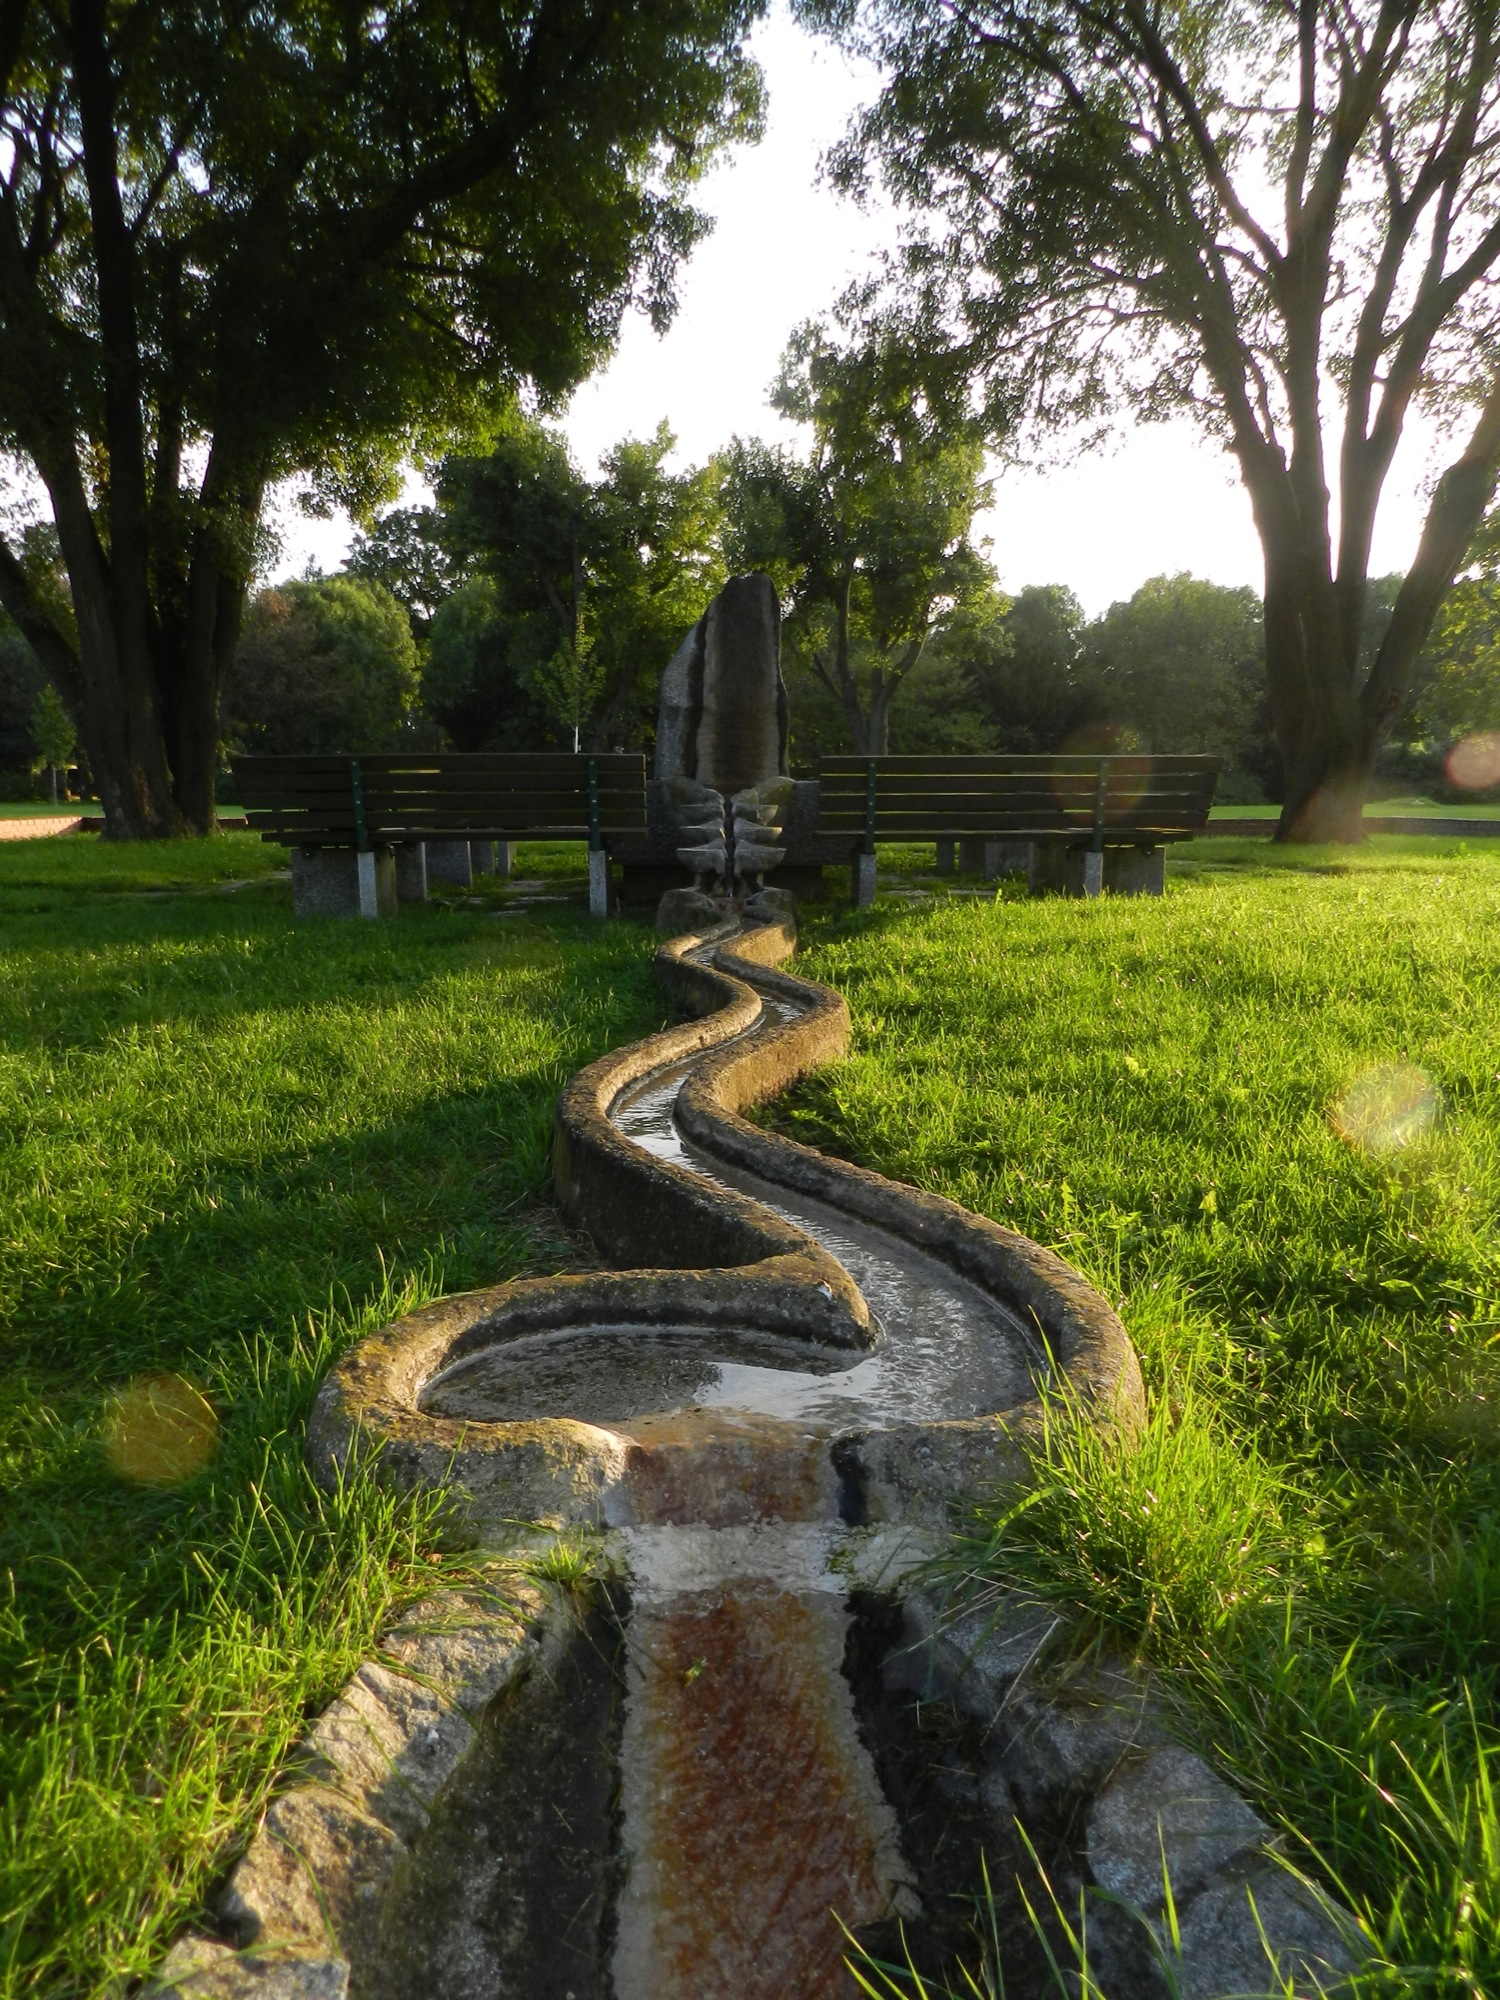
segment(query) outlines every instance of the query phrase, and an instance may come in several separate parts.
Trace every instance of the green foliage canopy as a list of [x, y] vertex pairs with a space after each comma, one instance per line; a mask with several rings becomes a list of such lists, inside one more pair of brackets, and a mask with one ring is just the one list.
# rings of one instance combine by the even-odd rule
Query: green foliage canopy
[[958, 642], [973, 691], [988, 718], [996, 746], [1025, 755], [1059, 750], [1097, 717], [1096, 691], [1082, 664], [1085, 613], [1075, 594], [1064, 585], [1026, 585], [1011, 601], [990, 608], [987, 615], [971, 621]]
[[424, 642], [438, 607], [466, 580], [466, 566], [449, 547], [441, 514], [431, 506], [393, 508], [378, 517], [367, 531], [356, 534], [344, 565], [345, 573], [384, 586], [406, 610], [415, 639]]
[[[885, 88], [840, 155], [837, 177], [856, 187], [878, 172], [895, 198], [926, 214], [898, 258], [909, 308], [981, 378], [993, 420], [1104, 423], [1122, 406], [1151, 417], [1187, 407], [1236, 457], [1264, 548], [1266, 681], [1287, 782], [1283, 837], [1354, 837], [1375, 754], [1399, 709], [1423, 638], [1493, 490], [1500, 465], [1500, 21], [1493, 0], [1299, 0], [963, 0], [803, 0], [802, 13], [833, 28], [882, 66]], [[1455, 444], [1428, 508], [1418, 550], [1373, 659], [1362, 662], [1368, 565], [1378, 506], [1410, 410], [1421, 404], [1444, 415]]]
[[421, 704], [460, 751], [562, 746], [549, 713], [530, 686], [528, 673], [536, 655], [528, 647], [518, 660], [514, 649], [529, 637], [525, 621], [506, 615], [496, 582], [486, 575], [471, 578], [440, 605], [434, 617], [421, 670]]
[[1083, 670], [1094, 681], [1100, 714], [1129, 733], [1143, 751], [1211, 753], [1232, 764], [1253, 740], [1260, 701], [1261, 604], [1250, 588], [1224, 586], [1183, 573], [1147, 579], [1128, 600], [1116, 602], [1087, 630]]
[[263, 591], [252, 601], [225, 688], [224, 723], [235, 748], [266, 754], [330, 754], [398, 748], [408, 730], [417, 692], [417, 651], [404, 610], [385, 587], [355, 577], [339, 576], [286, 583]]
[[638, 743], [652, 722], [659, 673], [724, 579], [715, 473], [706, 468], [675, 472], [667, 465], [676, 441], [665, 422], [649, 438], [624, 440], [603, 456], [598, 478], [589, 480], [577, 468], [559, 431], [512, 409], [485, 457], [450, 456], [439, 475], [439, 496], [450, 544], [481, 569], [494, 585], [493, 609], [506, 631], [492, 643], [567, 735], [585, 729], [602, 744]]
[[0, 536], [0, 598], [78, 711], [113, 831], [155, 835], [211, 825], [219, 682], [232, 656], [267, 483], [307, 472], [317, 501], [363, 513], [391, 494], [400, 453], [473, 428], [517, 382], [559, 394], [601, 359], [632, 299], [663, 324], [674, 306], [674, 269], [703, 231], [690, 188], [718, 143], [756, 131], [760, 80], [740, 46], [762, 0], [671, 0], [639, 8], [602, 0], [508, 0], [457, 11], [431, 0], [331, 7], [322, 0], [268, 0], [257, 6], [80, 0], [67, 9], [11, 0], [0, 11], [0, 448], [15, 452], [48, 489], [79, 616], [75, 640], [31, 592], [14, 544]]
[[984, 493], [982, 440], [964, 405], [937, 393], [921, 374], [919, 349], [907, 330], [889, 324], [867, 327], [841, 345], [817, 322], [795, 332], [772, 397], [776, 409], [809, 428], [810, 455], [754, 441], [735, 440], [724, 459], [726, 548], [731, 568], [768, 570], [787, 603], [789, 636], [796, 653], [842, 711], [854, 750], [878, 755], [888, 747], [891, 705], [942, 623], [994, 582], [990, 566], [968, 537]]
[[77, 742], [76, 727], [54, 686], [43, 682], [32, 705], [30, 721], [32, 738], [37, 756], [48, 769], [54, 772], [71, 762]]
[[[1408, 727], [1409, 734], [1444, 753], [1474, 736], [1491, 737], [1500, 747], [1500, 509], [1488, 518], [1471, 549], [1471, 564], [1447, 596], [1420, 659]], [[1470, 788], [1500, 786], [1500, 755], [1492, 753], [1471, 763], [1467, 775]]]

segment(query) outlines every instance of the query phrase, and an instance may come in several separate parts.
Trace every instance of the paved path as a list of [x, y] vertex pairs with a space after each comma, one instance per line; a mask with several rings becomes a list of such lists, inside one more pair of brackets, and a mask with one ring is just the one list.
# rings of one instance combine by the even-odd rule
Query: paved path
[[0, 818], [0, 841], [25, 839], [71, 832], [82, 823], [78, 814], [53, 816]]

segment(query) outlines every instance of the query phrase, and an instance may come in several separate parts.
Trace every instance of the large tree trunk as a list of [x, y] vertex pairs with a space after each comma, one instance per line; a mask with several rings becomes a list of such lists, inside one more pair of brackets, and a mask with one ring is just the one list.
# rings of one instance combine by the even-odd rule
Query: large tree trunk
[[74, 691], [81, 733], [103, 806], [105, 838], [145, 840], [211, 834], [215, 827], [215, 790], [219, 743], [218, 700], [223, 674], [236, 641], [246, 586], [242, 578], [221, 573], [213, 577], [206, 616], [169, 616], [159, 622], [146, 645], [129, 644], [114, 620], [109, 591], [81, 565], [73, 565], [73, 592], [79, 635]]
[[1375, 764], [1375, 746], [1324, 740], [1310, 740], [1295, 759], [1286, 759], [1285, 796], [1275, 835], [1276, 841], [1300, 843], [1317, 842], [1355, 843], [1364, 839], [1363, 809], [1371, 789]]
[[1378, 738], [1364, 723], [1355, 672], [1346, 665], [1337, 598], [1325, 564], [1312, 560], [1293, 542], [1277, 538], [1266, 550], [1265, 647], [1270, 714], [1283, 768], [1283, 808], [1274, 838], [1291, 842], [1355, 842], [1364, 838], [1362, 812], [1373, 774]]
[[174, 799], [153, 663], [145, 641], [118, 628], [110, 567], [77, 554], [69, 545], [72, 536], [59, 518], [64, 555], [69, 567], [78, 629], [79, 724], [104, 810], [104, 834], [111, 839], [168, 838], [184, 832]]
[[[69, 465], [60, 465], [48, 481], [77, 621], [77, 651], [35, 614], [24, 627], [75, 713], [104, 809], [104, 836], [114, 839], [162, 839], [214, 832], [220, 689], [238, 638], [262, 489], [257, 479], [226, 467], [226, 453], [214, 446], [199, 502], [189, 508], [191, 558], [155, 523], [138, 520], [106, 551]], [[0, 562], [0, 594], [19, 609], [29, 588], [18, 564]]]

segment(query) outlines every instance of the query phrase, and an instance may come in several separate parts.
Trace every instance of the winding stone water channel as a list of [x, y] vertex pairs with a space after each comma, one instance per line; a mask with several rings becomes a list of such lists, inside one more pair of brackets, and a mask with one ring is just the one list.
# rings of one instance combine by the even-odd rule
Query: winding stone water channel
[[[1034, 1332], [1002, 1301], [889, 1231], [719, 1160], [680, 1131], [675, 1110], [702, 1057], [694, 1055], [647, 1072], [606, 1105], [609, 1125], [632, 1144], [714, 1189], [756, 1201], [839, 1261], [868, 1309], [867, 1345], [838, 1350], [744, 1327], [662, 1326], [643, 1339], [639, 1327], [592, 1324], [479, 1348], [439, 1372], [419, 1398], [424, 1412], [465, 1421], [578, 1418], [628, 1443], [625, 1473], [603, 1509], [630, 1584], [621, 1775], [623, 1877], [612, 1979], [619, 2000], [686, 2000], [705, 1993], [830, 1995], [851, 1990], [842, 1966], [846, 1943], [829, 1912], [855, 1928], [919, 1908], [899, 1831], [860, 1736], [842, 1668], [849, 1624], [838, 1558], [857, 1497], [846, 1490], [833, 1450], [844, 1433], [1005, 1412], [1032, 1398], [1048, 1362]], [[757, 1018], [726, 1045], [779, 1034], [807, 1015], [808, 998], [762, 993]], [[686, 954], [696, 967], [713, 963], [712, 942]]]
[[322, 1477], [372, 1476], [404, 1488], [440, 1485], [475, 1542], [502, 1550], [529, 1521], [600, 1532], [609, 1587], [582, 1615], [510, 1574], [496, 1595], [438, 1601], [384, 1646], [312, 1732], [309, 1776], [279, 1799], [229, 1885], [225, 1942], [192, 1940], [161, 1992], [369, 2000], [524, 1995], [529, 2000], [811, 2000], [854, 1992], [842, 1926], [888, 1945], [934, 1894], [929, 1825], [905, 1825], [849, 1679], [851, 1590], [895, 1592], [967, 1500], [1028, 1477], [1045, 1398], [1064, 1391], [1101, 1424], [1133, 1425], [1142, 1397], [1134, 1355], [1111, 1309], [1059, 1258], [982, 1217], [768, 1134], [740, 1114], [845, 1047], [849, 1017], [839, 996], [778, 969], [795, 936], [773, 897], [762, 914], [664, 945], [657, 963], [683, 1022], [581, 1071], [558, 1104], [554, 1174], [561, 1202], [620, 1270], [509, 1284], [444, 1300], [359, 1344], [321, 1391], [308, 1449]]

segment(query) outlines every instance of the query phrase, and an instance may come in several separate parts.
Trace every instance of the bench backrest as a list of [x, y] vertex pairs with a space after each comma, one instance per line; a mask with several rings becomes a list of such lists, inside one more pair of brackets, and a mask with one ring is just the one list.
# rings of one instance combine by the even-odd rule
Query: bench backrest
[[385, 753], [359, 756], [246, 756], [233, 761], [234, 786], [251, 827], [281, 844], [368, 847], [422, 839], [501, 838], [584, 840], [600, 848], [611, 834], [640, 833], [646, 828], [645, 759], [640, 753]]
[[846, 835], [869, 851], [875, 842], [976, 837], [1067, 839], [1080, 845], [1155, 844], [1187, 838], [1203, 830], [1216, 784], [1220, 761], [1213, 756], [1089, 755], [1014, 756], [998, 754], [983, 756], [842, 756], [825, 758], [820, 765], [818, 830], [824, 835]]

